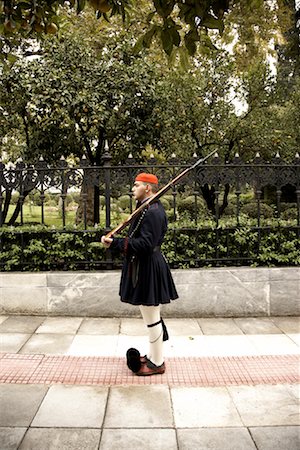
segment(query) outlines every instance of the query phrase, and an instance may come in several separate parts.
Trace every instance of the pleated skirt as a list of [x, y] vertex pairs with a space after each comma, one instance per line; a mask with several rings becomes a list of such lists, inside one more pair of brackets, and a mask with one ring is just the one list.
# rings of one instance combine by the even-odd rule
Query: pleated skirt
[[161, 304], [166, 304], [178, 298], [178, 294], [174, 283], [170, 269], [164, 257], [161, 252], [157, 252], [139, 259], [137, 282], [133, 279], [131, 262], [127, 260], [124, 262], [120, 285], [120, 295], [121, 301], [129, 304], [136, 305], [157, 306]]

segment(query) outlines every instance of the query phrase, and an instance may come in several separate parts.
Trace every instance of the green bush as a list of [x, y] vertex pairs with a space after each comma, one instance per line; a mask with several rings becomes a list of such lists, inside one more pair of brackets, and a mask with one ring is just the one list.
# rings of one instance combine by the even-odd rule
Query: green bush
[[283, 212], [289, 209], [293, 208], [297, 209], [297, 203], [286, 203], [282, 202], [281, 204], [280, 202], [280, 206], [281, 212]]
[[[75, 270], [82, 261], [89, 261], [105, 260], [105, 250], [101, 245], [94, 246], [95, 241], [99, 244], [101, 234], [96, 232], [87, 232], [83, 231], [79, 233], [76, 231], [51, 231], [41, 226], [36, 227], [24, 228], [21, 232], [12, 228], [0, 230], [0, 237], [2, 245], [2, 249], [0, 253], [1, 270], [8, 271], [12, 271], [25, 270], [30, 271], [59, 270], [64, 269]], [[23, 242], [23, 249], [21, 243], [21, 242]]]
[[290, 207], [292, 208], [285, 209], [281, 214], [281, 218], [285, 220], [290, 220], [297, 219], [298, 215], [297, 207]]
[[242, 204], [251, 203], [255, 200], [255, 196], [253, 191], [251, 191], [244, 193], [240, 194], [239, 199], [240, 197], [240, 203]]
[[106, 203], [105, 201], [105, 197], [104, 196], [100, 196], [100, 205], [101, 207], [105, 207]]
[[[296, 266], [300, 264], [300, 248], [296, 231], [288, 230], [264, 228], [259, 232], [254, 228], [247, 227], [243, 228], [233, 229], [229, 232], [220, 230], [206, 228], [196, 229], [177, 230], [170, 226], [163, 247], [163, 251], [166, 258], [173, 267], [185, 268], [198, 266], [209, 265], [209, 259], [214, 260], [217, 256], [219, 259], [219, 265], [232, 265], [230, 259], [226, 261], [226, 257], [236, 261], [242, 256], [247, 258], [242, 265], [263, 266]], [[222, 257], [225, 261], [221, 264]]]
[[54, 206], [58, 206], [57, 199], [56, 201], [56, 196], [51, 194], [47, 194], [49, 193], [45, 194], [45, 201], [44, 199], [45, 205]]
[[172, 194], [165, 194], [167, 195], [162, 195], [164, 196], [160, 198], [162, 199], [162, 198], [168, 201], [171, 207], [173, 205], [173, 201], [174, 197]]
[[117, 202], [120, 207], [124, 212], [128, 212], [130, 209], [130, 199], [129, 195], [123, 195], [118, 198]]
[[201, 212], [203, 212], [205, 208], [203, 199], [199, 198], [197, 198], [197, 204], [196, 206], [195, 197], [193, 196], [189, 196], [183, 199], [178, 198], [177, 208], [180, 215], [184, 214], [191, 218], [191, 219], [195, 219], [200, 213]]
[[[251, 218], [257, 218], [258, 213], [258, 209], [256, 201], [255, 203], [253, 202], [254, 203], [249, 203], [242, 206], [241, 207], [240, 211], [244, 214]], [[274, 214], [274, 212], [273, 208], [268, 205], [264, 203], [260, 203], [260, 216], [266, 218], [272, 218]]]
[[164, 197], [161, 197], [160, 200], [162, 205], [167, 212], [170, 208], [170, 204], [168, 200]]
[[[34, 205], [39, 206], [41, 206], [42, 203], [41, 198], [41, 192], [39, 191], [33, 191], [32, 194], [31, 192], [27, 198], [28, 201], [32, 201]], [[54, 200], [55, 202], [55, 195], [52, 195], [48, 193], [45, 193], [44, 196], [44, 204], [48, 204], [48, 202], [52, 201], [52, 204]]]
[[223, 212], [223, 215], [228, 216], [235, 216], [236, 214], [236, 205], [232, 203], [231, 203], [229, 204], [228, 204]]
[[[191, 219], [182, 219], [170, 222], [163, 246], [163, 252], [172, 267], [186, 268], [217, 264], [221, 266], [231, 265], [242, 257], [246, 258], [242, 265], [279, 266], [285, 265], [300, 266], [300, 245], [296, 226], [296, 222], [286, 221], [275, 219], [261, 219], [262, 227], [258, 230], [256, 226], [256, 220], [241, 216], [240, 226], [236, 227], [234, 218], [221, 218], [217, 229], [213, 219], [202, 220], [196, 227]], [[105, 264], [107, 256], [106, 252], [99, 243], [102, 232], [100, 228], [86, 231], [79, 228], [70, 227], [66, 230], [58, 230], [41, 226], [0, 227], [0, 267], [2, 271], [15, 271], [72, 270], [98, 268], [101, 263]]]
[[175, 218], [174, 216], [174, 212], [173, 207], [172, 209], [166, 210], [166, 214], [168, 221], [169, 222], [171, 223], [177, 220], [178, 218], [178, 214], [175, 215]]
[[46, 206], [53, 207], [58, 207], [58, 205], [55, 199], [51, 199], [47, 201]]

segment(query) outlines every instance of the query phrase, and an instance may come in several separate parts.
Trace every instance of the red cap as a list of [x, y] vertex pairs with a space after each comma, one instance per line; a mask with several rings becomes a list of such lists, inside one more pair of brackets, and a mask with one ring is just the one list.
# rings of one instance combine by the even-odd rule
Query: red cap
[[152, 184], [158, 184], [158, 179], [154, 174], [146, 173], [141, 173], [136, 176], [135, 181], [139, 181]]

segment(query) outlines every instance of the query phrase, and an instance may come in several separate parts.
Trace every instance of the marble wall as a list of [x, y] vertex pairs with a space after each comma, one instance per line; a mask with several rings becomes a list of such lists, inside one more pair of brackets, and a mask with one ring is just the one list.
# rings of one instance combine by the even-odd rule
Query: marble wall
[[[172, 271], [174, 279], [180, 298], [170, 304], [162, 307], [164, 317], [216, 317], [271, 316], [300, 315], [300, 268], [295, 267], [283, 268], [244, 268], [224, 268], [177, 270]], [[138, 308], [120, 302], [118, 294], [120, 271], [104, 271], [102, 272], [53, 272], [31, 273], [0, 273], [0, 314], [18, 314], [88, 316], [115, 317], [139, 316]]]

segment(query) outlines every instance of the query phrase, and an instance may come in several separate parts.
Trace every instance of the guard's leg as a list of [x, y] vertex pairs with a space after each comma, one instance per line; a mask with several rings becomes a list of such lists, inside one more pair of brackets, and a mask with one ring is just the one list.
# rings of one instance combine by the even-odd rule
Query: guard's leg
[[140, 305], [140, 309], [144, 322], [148, 329], [149, 339], [149, 351], [147, 354], [147, 358], [153, 363], [157, 366], [161, 366], [164, 362], [163, 355], [163, 338], [164, 332], [160, 315], [160, 306], [148, 306]]

